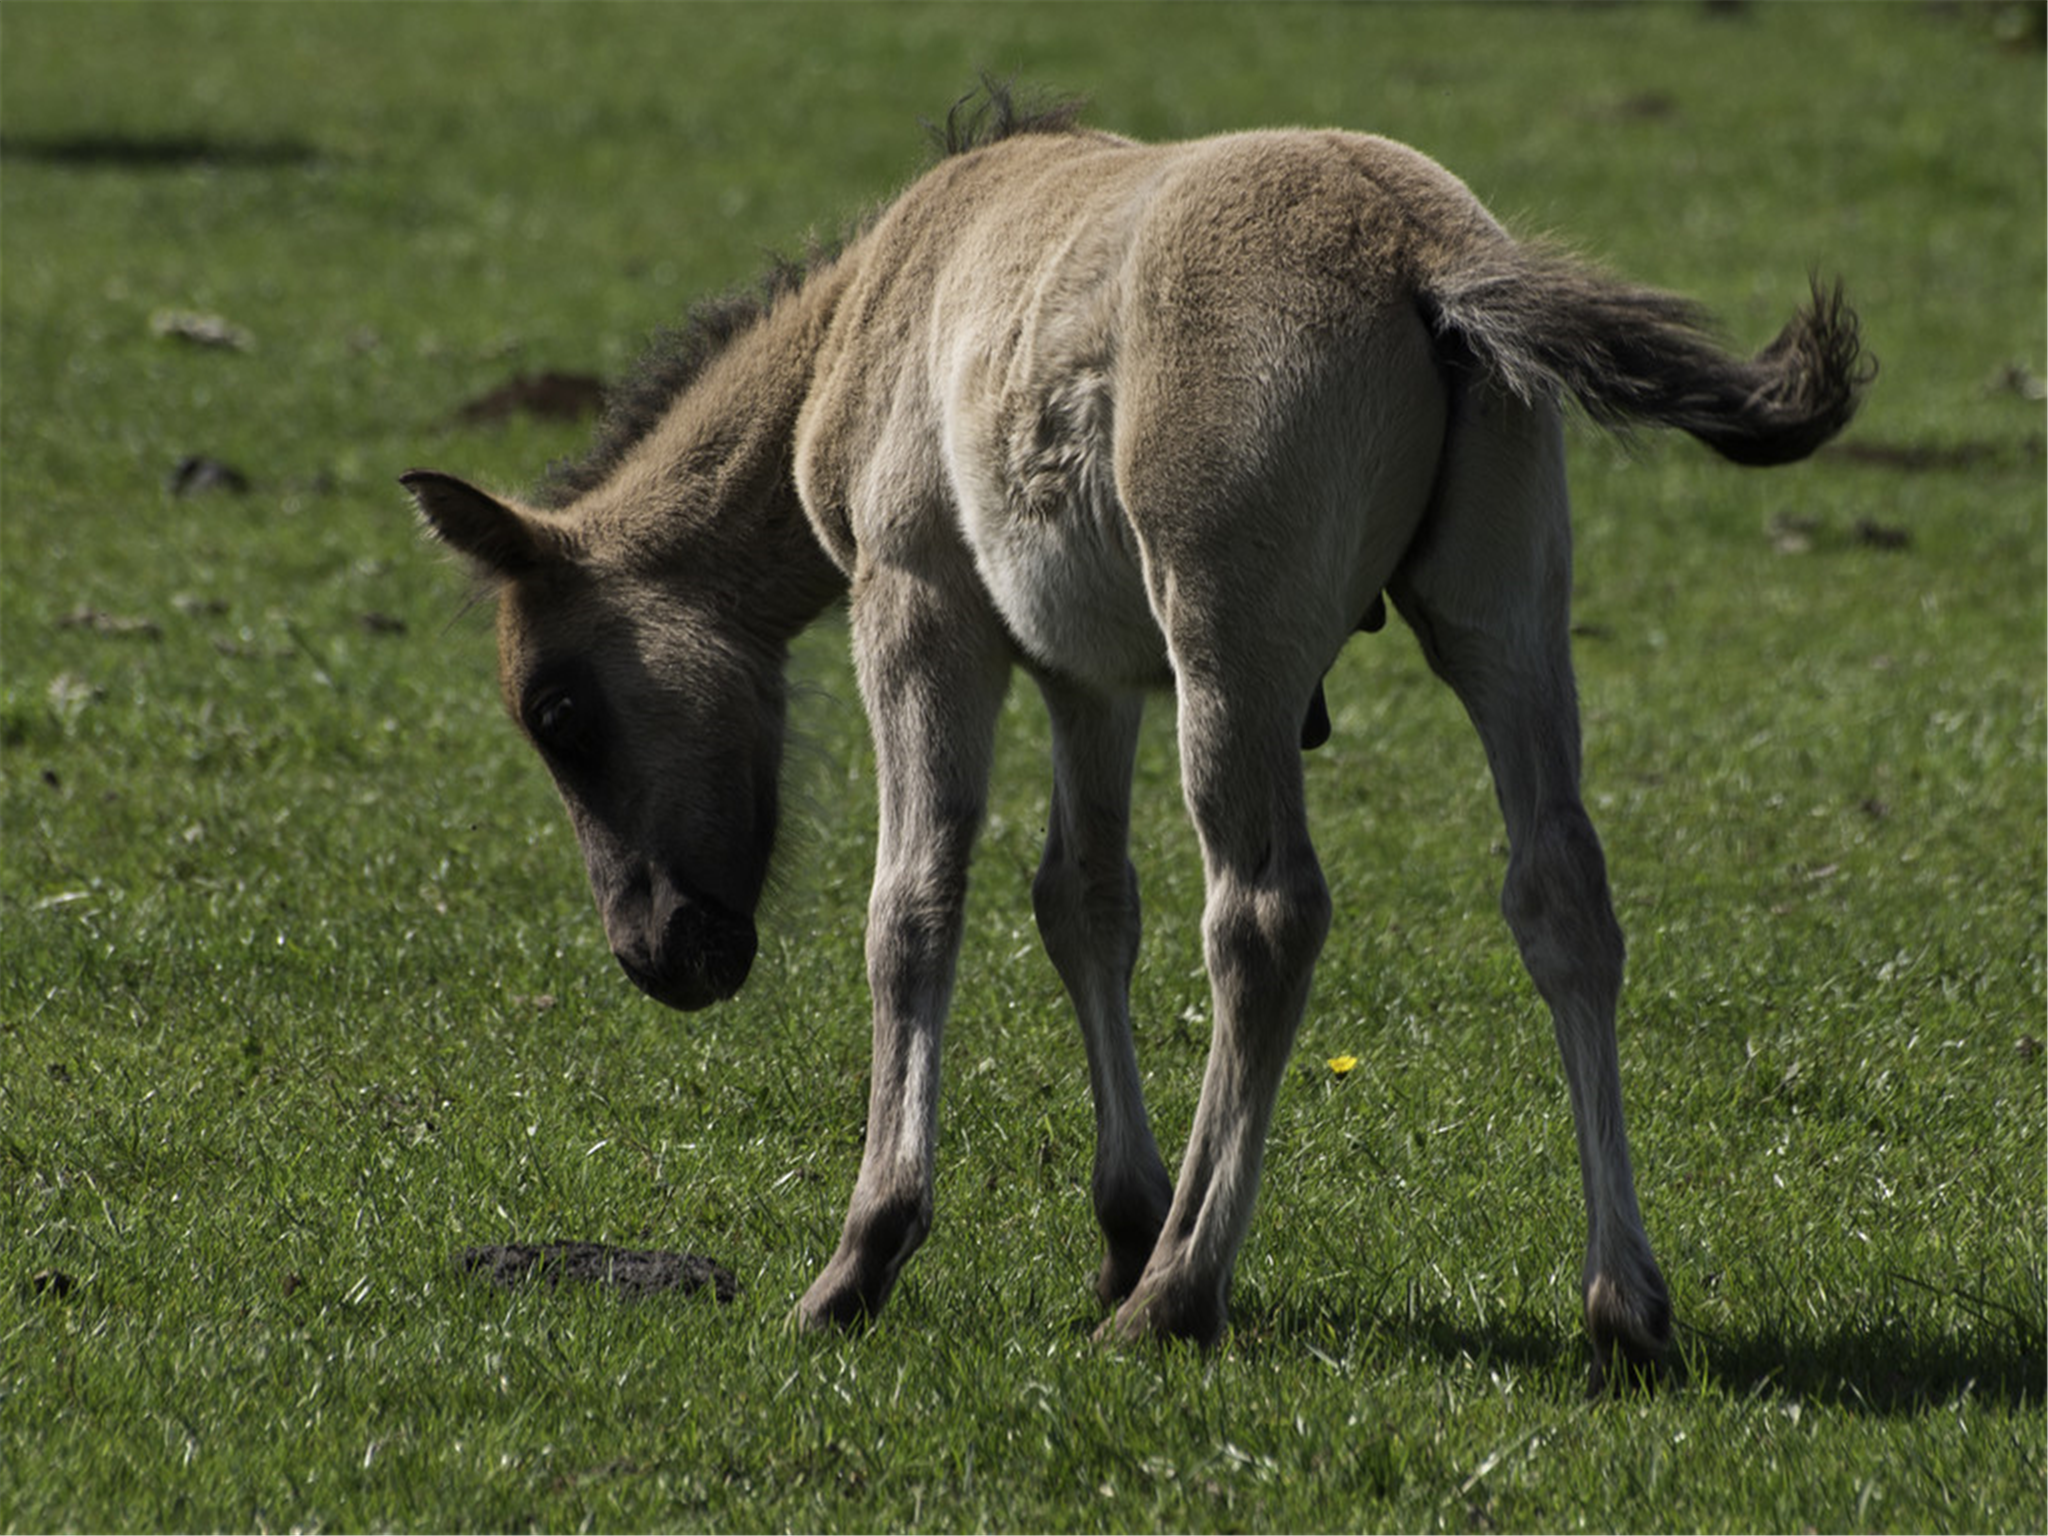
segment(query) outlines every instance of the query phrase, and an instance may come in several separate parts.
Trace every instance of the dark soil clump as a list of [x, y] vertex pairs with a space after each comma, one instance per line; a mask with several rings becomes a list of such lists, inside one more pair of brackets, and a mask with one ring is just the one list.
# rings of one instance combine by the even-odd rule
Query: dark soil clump
[[604, 1285], [632, 1298], [672, 1290], [692, 1292], [709, 1284], [720, 1303], [733, 1301], [739, 1285], [730, 1271], [706, 1257], [690, 1253], [634, 1250], [587, 1242], [566, 1242], [541, 1245], [523, 1244], [496, 1245], [467, 1249], [457, 1257], [457, 1268], [508, 1289], [537, 1280], [553, 1287], [569, 1281]]
[[500, 386], [464, 404], [457, 413], [458, 420], [470, 424], [499, 422], [521, 413], [545, 420], [576, 420], [598, 411], [605, 391], [602, 382], [592, 375], [549, 370], [534, 374], [519, 373]]

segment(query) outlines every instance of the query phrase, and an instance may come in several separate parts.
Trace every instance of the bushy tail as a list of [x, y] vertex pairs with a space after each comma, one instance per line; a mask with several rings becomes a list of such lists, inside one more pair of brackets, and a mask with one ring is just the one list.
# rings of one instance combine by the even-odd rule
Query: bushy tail
[[1646, 422], [1680, 428], [1738, 464], [1767, 465], [1796, 461], [1812, 453], [1848, 423], [1876, 366], [1861, 350], [1857, 317], [1836, 286], [1813, 280], [1812, 297], [1771, 344], [1747, 361], [1723, 349], [1701, 308], [1680, 297], [1616, 281], [1574, 259], [1539, 246], [1503, 244], [1430, 280], [1426, 295], [1438, 333], [1460, 338], [1481, 367], [1525, 399], [1558, 392], [1575, 398], [1597, 422], [1617, 427]]

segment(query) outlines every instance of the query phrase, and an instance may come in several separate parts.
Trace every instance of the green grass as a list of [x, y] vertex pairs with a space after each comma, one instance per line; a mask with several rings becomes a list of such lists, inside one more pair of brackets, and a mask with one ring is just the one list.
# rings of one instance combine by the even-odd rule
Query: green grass
[[[2044, 1520], [2043, 642], [2044, 82], [2031, 7], [901, 7], [95, 6], [7, 3], [0, 38], [0, 1528], [2040, 1529]], [[1588, 1408], [1575, 1302], [1580, 1205], [1560, 1068], [1494, 905], [1501, 839], [1476, 741], [1398, 628], [1354, 645], [1330, 683], [1336, 737], [1308, 766], [1339, 918], [1276, 1119], [1265, 1190], [1221, 1351], [1098, 1351], [1079, 1044], [1028, 917], [1046, 774], [1044, 722], [1028, 688], [1013, 693], [951, 1035], [937, 1232], [871, 1333], [818, 1340], [786, 1327], [793, 1300], [830, 1250], [861, 1143], [867, 1030], [859, 935], [874, 824], [868, 747], [835, 623], [802, 644], [797, 827], [747, 995], [686, 1019], [637, 997], [607, 956], [564, 817], [492, 697], [489, 623], [414, 531], [394, 474], [421, 463], [516, 487], [583, 440], [577, 425], [461, 426], [458, 406], [520, 369], [618, 370], [652, 328], [899, 187], [918, 167], [917, 117], [938, 116], [982, 66], [1092, 95], [1096, 122], [1151, 137], [1305, 120], [1385, 130], [1434, 152], [1517, 226], [1562, 231], [1636, 276], [1698, 294], [1746, 341], [1771, 335], [1815, 266], [1846, 276], [1885, 370], [1845, 452], [1769, 475], [1730, 470], [1685, 442], [1574, 442], [1588, 782], [1633, 946], [1621, 1041], [1647, 1219], [1675, 1290], [1686, 1386]], [[1185, 1137], [1207, 1035], [1196, 864], [1162, 703], [1147, 726], [1138, 833], [1150, 925], [1136, 990], [1142, 1058], [1163, 1144]], [[452, 1271], [465, 1245], [561, 1236], [702, 1250], [739, 1273], [737, 1302], [488, 1292]], [[163, 478], [188, 453], [239, 465], [251, 492], [172, 498]], [[240, 353], [154, 335], [162, 310], [218, 313], [254, 338]]]

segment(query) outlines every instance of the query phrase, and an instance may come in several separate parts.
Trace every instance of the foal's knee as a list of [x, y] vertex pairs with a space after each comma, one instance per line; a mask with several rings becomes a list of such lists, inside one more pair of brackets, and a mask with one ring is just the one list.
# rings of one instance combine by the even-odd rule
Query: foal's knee
[[1583, 809], [1575, 806], [1545, 816], [1522, 844], [1513, 848], [1501, 900], [1502, 910], [1538, 986], [1547, 995], [1556, 987], [1593, 984], [1618, 988], [1624, 960], [1624, 940], [1612, 908], [1604, 857], [1598, 837]]

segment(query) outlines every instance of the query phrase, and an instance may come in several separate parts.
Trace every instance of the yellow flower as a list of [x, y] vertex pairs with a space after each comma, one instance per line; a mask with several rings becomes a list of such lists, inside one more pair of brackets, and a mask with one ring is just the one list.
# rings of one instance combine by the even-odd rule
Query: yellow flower
[[1357, 1066], [1358, 1060], [1355, 1056], [1347, 1055], [1339, 1055], [1328, 1059], [1327, 1064], [1334, 1074], [1339, 1077], [1346, 1075]]

